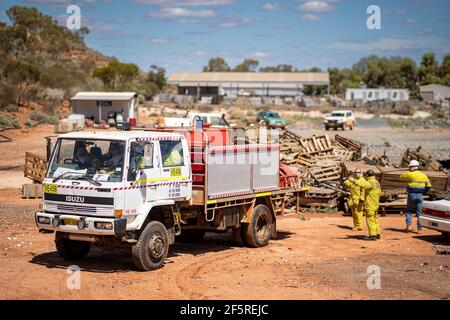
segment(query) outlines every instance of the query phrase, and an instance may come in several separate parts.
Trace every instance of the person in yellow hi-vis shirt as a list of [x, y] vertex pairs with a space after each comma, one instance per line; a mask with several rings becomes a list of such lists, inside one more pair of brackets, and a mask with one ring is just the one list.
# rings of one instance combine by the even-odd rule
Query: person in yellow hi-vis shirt
[[380, 184], [376, 179], [375, 174], [373, 170], [367, 170], [367, 180], [353, 180], [353, 183], [360, 187], [365, 193], [364, 211], [369, 231], [369, 236], [364, 239], [366, 240], [377, 240], [381, 238], [381, 235], [378, 216], [379, 202], [381, 193], [381, 189]]
[[344, 185], [350, 190], [350, 195], [348, 201], [348, 205], [351, 210], [354, 224], [353, 231], [362, 230], [363, 205], [365, 198], [365, 194], [363, 190], [354, 182], [359, 181], [365, 181], [364, 177], [363, 177], [360, 169], [355, 169], [355, 177], [349, 176], [347, 180], [344, 181]]
[[427, 192], [431, 189], [431, 184], [428, 177], [423, 173], [419, 171], [420, 163], [416, 160], [411, 160], [409, 167], [409, 171], [402, 174], [399, 178], [407, 182], [406, 190], [408, 194], [406, 210], [405, 214], [406, 220], [406, 228], [404, 229], [407, 233], [412, 231], [411, 227], [412, 221], [411, 212], [415, 204], [416, 209], [417, 221], [417, 232], [420, 233], [421, 229], [420, 221], [419, 219], [422, 213], [423, 201], [423, 194]]

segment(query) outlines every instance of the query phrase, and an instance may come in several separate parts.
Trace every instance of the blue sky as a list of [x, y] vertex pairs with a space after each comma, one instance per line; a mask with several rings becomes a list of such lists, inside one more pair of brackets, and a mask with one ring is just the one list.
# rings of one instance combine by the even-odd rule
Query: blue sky
[[[169, 73], [176, 71], [200, 71], [211, 57], [222, 56], [233, 66], [246, 58], [254, 58], [260, 61], [260, 67], [285, 63], [304, 69], [315, 66], [323, 68], [334, 67], [349, 67], [361, 57], [373, 54], [384, 56], [408, 56], [419, 62], [423, 52], [435, 52], [440, 60], [450, 49], [450, 1], [446, 0], [320, 0], [316, 1], [300, 0], [267, 1], [263, 0], [70, 0], [28, 0], [20, 1], [0, 0], [0, 20], [7, 21], [5, 10], [13, 5], [35, 6], [40, 10], [65, 24], [67, 5], [78, 4], [81, 9], [81, 24], [91, 29], [91, 34], [86, 39], [86, 43], [92, 48], [108, 56], [114, 56], [125, 62], [134, 62], [146, 71], [152, 63], [167, 68]], [[373, 3], [381, 8], [382, 30], [369, 30], [366, 25], [367, 7]]]

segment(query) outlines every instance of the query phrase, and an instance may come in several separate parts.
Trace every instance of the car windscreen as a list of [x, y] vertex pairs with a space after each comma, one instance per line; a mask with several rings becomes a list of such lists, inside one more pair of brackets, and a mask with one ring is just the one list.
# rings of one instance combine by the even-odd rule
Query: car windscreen
[[50, 178], [56, 178], [62, 176], [66, 179], [76, 179], [80, 177], [89, 177], [97, 181], [101, 181], [118, 182], [122, 180], [124, 163], [125, 141], [85, 139], [59, 139], [55, 148], [55, 152], [51, 161], [47, 175]]
[[345, 114], [343, 113], [332, 113], [331, 116], [334, 117], [345, 117]]

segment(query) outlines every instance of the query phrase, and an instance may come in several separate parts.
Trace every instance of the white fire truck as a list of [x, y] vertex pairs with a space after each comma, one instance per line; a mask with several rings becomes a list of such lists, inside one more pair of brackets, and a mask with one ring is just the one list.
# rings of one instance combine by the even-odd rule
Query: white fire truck
[[228, 128], [193, 129], [150, 131], [113, 131], [68, 133], [59, 136], [51, 155], [45, 180], [42, 209], [35, 213], [36, 224], [42, 233], [55, 233], [56, 250], [64, 258], [69, 260], [85, 258], [93, 244], [109, 249], [125, 246], [130, 247], [135, 265], [141, 270], [153, 270], [163, 266], [170, 245], [175, 242], [176, 237], [184, 241], [200, 241], [205, 232], [225, 232], [232, 228], [235, 240], [251, 247], [265, 247], [271, 238], [276, 238], [276, 221], [274, 203], [283, 200], [287, 193], [293, 192], [298, 194], [301, 190], [291, 185], [279, 188], [279, 144], [233, 144], [232, 130]]

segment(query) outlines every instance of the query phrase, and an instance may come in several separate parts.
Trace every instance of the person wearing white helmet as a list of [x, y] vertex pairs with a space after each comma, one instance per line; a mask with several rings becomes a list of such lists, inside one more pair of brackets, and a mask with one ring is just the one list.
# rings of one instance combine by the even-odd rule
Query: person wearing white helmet
[[431, 186], [429, 179], [423, 172], [419, 171], [420, 163], [416, 160], [412, 160], [409, 165], [409, 171], [404, 173], [399, 178], [407, 182], [406, 190], [408, 194], [406, 210], [405, 214], [406, 218], [406, 225], [405, 232], [411, 232], [412, 219], [411, 212], [415, 205], [417, 219], [417, 232], [420, 233], [421, 231], [421, 227], [419, 219], [422, 213], [423, 201], [423, 194], [430, 190]]

